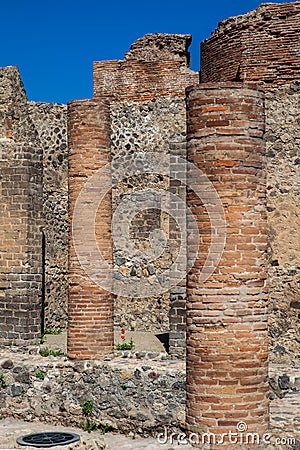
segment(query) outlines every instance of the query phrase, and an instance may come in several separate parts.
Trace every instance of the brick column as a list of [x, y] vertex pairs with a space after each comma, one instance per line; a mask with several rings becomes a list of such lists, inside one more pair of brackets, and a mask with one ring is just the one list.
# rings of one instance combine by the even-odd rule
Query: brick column
[[[267, 242], [266, 231], [266, 173], [263, 135], [264, 129], [264, 96], [261, 90], [238, 83], [210, 83], [189, 88], [187, 92], [188, 159], [205, 173], [216, 189], [224, 207], [226, 222], [226, 245], [220, 261], [213, 274], [204, 282], [199, 282], [199, 277], [209, 249], [212, 234], [216, 234], [216, 229], [210, 228], [211, 224], [206, 208], [192, 190], [188, 194], [188, 202], [198, 223], [200, 238], [200, 253], [193, 268], [188, 275], [187, 335], [187, 421], [189, 429], [199, 433], [207, 431], [218, 434], [236, 431], [236, 425], [240, 422], [246, 422], [249, 432], [264, 433], [268, 427], [268, 373], [266, 259]], [[234, 444], [232, 448], [242, 448]], [[190, 241], [190, 251], [193, 245]], [[229, 444], [224, 448], [231, 448]]]
[[42, 235], [41, 228], [42, 222], [41, 218], [42, 202], [42, 178], [41, 149], [18, 147], [14, 145], [10, 146], [9, 142], [4, 141], [1, 163], [1, 190], [0, 199], [1, 203], [0, 230], [0, 345], [20, 345], [35, 344], [40, 337], [41, 329], [41, 303], [42, 281]]
[[88, 229], [85, 221], [95, 190], [90, 188], [91, 196], [83, 206], [82, 213], [82, 235], [80, 244], [84, 244], [86, 251], [82, 256], [83, 260], [79, 261], [75, 251], [72, 230], [72, 226], [80, 227], [80, 221], [77, 216], [75, 222], [73, 216], [75, 205], [85, 183], [100, 169], [110, 161], [110, 124], [109, 109], [107, 104], [98, 99], [73, 101], [68, 106], [69, 170], [69, 202], [70, 226], [69, 249], [69, 293], [68, 314], [69, 318], [68, 335], [68, 354], [69, 358], [86, 359], [97, 359], [113, 351], [113, 295], [106, 291], [99, 285], [95, 283], [85, 271], [81, 263], [85, 259], [95, 272], [100, 271], [99, 264], [99, 255], [94, 250], [93, 244], [94, 230], [98, 247], [102, 257], [110, 263], [112, 262], [111, 228], [111, 216], [112, 212], [111, 197], [110, 191], [100, 203], [93, 228], [93, 230]]

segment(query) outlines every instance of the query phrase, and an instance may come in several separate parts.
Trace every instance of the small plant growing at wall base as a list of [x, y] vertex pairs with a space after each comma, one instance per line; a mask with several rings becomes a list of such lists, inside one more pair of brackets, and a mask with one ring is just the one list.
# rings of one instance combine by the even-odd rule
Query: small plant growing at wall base
[[100, 434], [102, 434], [103, 435], [112, 430], [112, 427], [108, 424], [100, 424], [99, 427]]
[[82, 426], [82, 430], [87, 431], [89, 434], [90, 432], [95, 430], [97, 425], [95, 421], [91, 421], [88, 417], [85, 420], [85, 421]]
[[94, 430], [95, 430], [97, 425], [96, 422], [92, 421], [91, 421], [89, 416], [91, 416], [93, 409], [93, 402], [89, 400], [85, 400], [82, 406], [82, 413], [86, 418], [82, 426], [83, 430], [88, 432], [89, 433]]
[[40, 355], [44, 357], [52, 356], [57, 357], [63, 355], [63, 353], [60, 349], [56, 350], [48, 349], [50, 348], [40, 349]]
[[5, 379], [3, 373], [0, 373], [0, 382], [1, 386], [3, 389], [7, 387], [7, 384]]
[[116, 350], [132, 350], [134, 347], [134, 342], [132, 338], [130, 339], [129, 343], [126, 343], [125, 340], [125, 330], [123, 329], [121, 329], [121, 338], [124, 342], [116, 345]]
[[48, 335], [46, 334], [55, 335], [60, 335], [62, 332], [62, 330], [55, 330], [50, 328], [46, 328], [44, 331], [43, 335]]
[[46, 339], [46, 335], [60, 335], [62, 332], [62, 330], [55, 330], [50, 328], [46, 328], [43, 333], [40, 339], [40, 344], [41, 344], [45, 343]]
[[93, 406], [93, 402], [88, 400], [85, 400], [82, 406], [82, 412], [85, 417], [90, 416], [92, 414]]

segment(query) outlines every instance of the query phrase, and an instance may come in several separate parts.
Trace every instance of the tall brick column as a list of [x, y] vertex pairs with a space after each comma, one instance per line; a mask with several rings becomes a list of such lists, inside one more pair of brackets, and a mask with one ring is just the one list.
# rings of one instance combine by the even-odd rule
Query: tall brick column
[[36, 343], [40, 337], [41, 329], [42, 265], [42, 206], [43, 202], [42, 183], [43, 170], [42, 165], [42, 152], [39, 139], [29, 116], [27, 98], [19, 72], [17, 67], [11, 66], [0, 69], [0, 211], [0, 345], [12, 345], [25, 346]]
[[[249, 432], [265, 433], [268, 427], [268, 376], [266, 257], [267, 242], [266, 231], [266, 180], [264, 137], [264, 95], [261, 90], [238, 83], [208, 83], [189, 88], [187, 92], [188, 159], [205, 173], [216, 189], [224, 207], [226, 222], [226, 245], [220, 261], [213, 274], [204, 282], [199, 282], [200, 273], [208, 252], [212, 235], [217, 230], [209, 227], [211, 223], [206, 208], [192, 191], [188, 193], [188, 203], [197, 219], [200, 237], [200, 254], [188, 276], [187, 335], [187, 421], [189, 429], [200, 433], [207, 431], [218, 434], [236, 431], [236, 425], [240, 422], [246, 422]], [[191, 241], [190, 252], [194, 249]]]
[[[95, 173], [110, 161], [110, 124], [109, 109], [107, 104], [98, 99], [73, 101], [68, 104], [69, 161], [69, 211], [70, 216], [69, 261], [69, 293], [68, 314], [69, 318], [68, 337], [68, 354], [69, 358], [86, 359], [97, 359], [113, 351], [113, 295], [94, 282], [85, 271], [78, 258], [75, 250], [72, 232], [74, 207], [84, 185]], [[82, 209], [82, 215], [76, 217], [76, 227], [81, 227], [80, 220], [82, 220], [82, 233], [79, 233], [79, 244], [84, 243], [87, 252], [83, 256], [97, 272], [99, 254], [93, 250], [93, 233], [94, 229], [99, 251], [104, 259], [111, 263], [112, 259], [111, 230], [111, 193], [108, 193], [99, 205], [93, 230], [87, 229], [85, 221], [92, 198], [87, 200]], [[91, 197], [96, 193], [91, 191]]]

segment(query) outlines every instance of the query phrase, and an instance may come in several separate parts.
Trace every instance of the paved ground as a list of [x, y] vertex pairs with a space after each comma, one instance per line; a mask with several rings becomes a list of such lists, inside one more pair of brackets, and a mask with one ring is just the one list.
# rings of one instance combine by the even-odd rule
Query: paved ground
[[[133, 331], [125, 331], [125, 342], [129, 344], [131, 338], [133, 339], [134, 345], [134, 350], [137, 351], [166, 352], [164, 346], [157, 336], [161, 336], [149, 332]], [[66, 332], [62, 332], [62, 333], [58, 335], [54, 335], [48, 334], [45, 341], [44, 346], [54, 349], [61, 349], [65, 354], [67, 349], [67, 337]], [[119, 330], [115, 330], [115, 344], [123, 343], [124, 341], [120, 338], [121, 334]]]
[[[179, 445], [175, 442], [172, 446], [169, 441], [167, 444], [159, 443], [157, 439], [151, 438], [143, 438], [109, 433], [102, 435], [98, 432], [88, 433], [76, 428], [57, 427], [37, 422], [29, 423], [18, 421], [11, 419], [0, 420], [0, 450], [5, 449], [14, 449], [33, 450], [35, 447], [27, 447], [21, 446], [16, 443], [16, 438], [33, 433], [39, 433], [49, 431], [69, 431], [80, 435], [80, 441], [69, 446], [58, 447], [51, 447], [52, 450], [147, 450], [179, 450], [181, 449], [192, 450], [193, 447], [188, 444], [184, 445]], [[295, 433], [281, 432], [279, 428], [271, 432], [272, 436], [272, 444], [258, 447], [263, 450], [300, 450], [300, 444], [299, 440], [290, 445], [286, 443], [288, 437]], [[246, 446], [245, 450], [254, 446]], [[284, 444], [279, 444], [280, 438]], [[279, 439], [275, 444], [275, 438]]]
[[[127, 436], [109, 433], [102, 435], [98, 432], [93, 432], [89, 434], [80, 429], [74, 428], [57, 427], [37, 422], [29, 423], [18, 421], [11, 419], [0, 420], [0, 445], [1, 449], [15, 449], [13, 448], [33, 450], [33, 447], [22, 447], [15, 442], [18, 437], [33, 433], [39, 433], [49, 431], [69, 431], [80, 435], [81, 439], [79, 443], [61, 447], [51, 447], [52, 450], [70, 450], [71, 448], [75, 450], [151, 450], [175, 450], [175, 447], [169, 444], [163, 445], [153, 438], [144, 439], [139, 437]], [[189, 445], [184, 445], [182, 448], [189, 450], [193, 448]]]

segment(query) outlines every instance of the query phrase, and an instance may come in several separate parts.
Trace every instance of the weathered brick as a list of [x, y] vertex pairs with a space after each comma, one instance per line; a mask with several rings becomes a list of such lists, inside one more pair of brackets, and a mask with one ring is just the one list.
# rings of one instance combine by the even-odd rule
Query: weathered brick
[[[72, 231], [69, 238], [69, 295], [68, 354], [69, 358], [86, 359], [97, 359], [108, 353], [112, 353], [114, 344], [113, 333], [113, 316], [114, 298], [110, 292], [106, 292], [102, 286], [96, 284], [89, 276], [81, 265], [75, 250]], [[96, 99], [70, 102], [68, 109], [69, 120], [68, 125], [70, 155], [69, 160], [69, 209], [70, 221], [75, 220], [73, 214], [76, 202], [87, 178], [95, 173], [110, 161], [110, 118], [108, 105], [103, 101]], [[107, 195], [99, 207], [95, 224], [91, 224], [96, 230], [101, 228], [101, 234], [96, 233], [97, 243], [102, 255], [110, 265], [112, 263], [111, 222], [111, 195]], [[84, 240], [89, 261], [98, 271], [98, 255], [93, 252], [89, 253], [92, 248], [92, 244], [85, 235]], [[82, 221], [84, 226], [85, 214], [82, 210], [82, 216], [76, 218], [77, 228]], [[108, 271], [102, 275], [109, 277], [111, 273]]]
[[[256, 172], [251, 180], [243, 179], [242, 184], [239, 179], [248, 162], [265, 166], [264, 145], [262, 136], [251, 139], [247, 130], [250, 126], [258, 129], [264, 126], [264, 96], [261, 90], [253, 89], [241, 84], [218, 83], [194, 86], [187, 90], [187, 109], [190, 114], [203, 97], [226, 98], [224, 102], [230, 109], [219, 109], [220, 121], [216, 120], [215, 135], [203, 137], [197, 131], [197, 121], [188, 131], [188, 159], [203, 170], [209, 178], [213, 174], [213, 183], [223, 201], [228, 237], [221, 259], [210, 278], [202, 283], [197, 282], [197, 271], [199, 276], [207, 255], [207, 251], [198, 257], [187, 278], [188, 294], [187, 323], [188, 334], [187, 345], [187, 420], [190, 427], [204, 425], [212, 432], [218, 433], [221, 427], [229, 429], [239, 421], [247, 422], [248, 412], [247, 406], [260, 398], [266, 399], [265, 389], [267, 385], [267, 359], [265, 351], [267, 341], [266, 322], [266, 290], [265, 281], [261, 282], [261, 287], [250, 294], [248, 290], [252, 283], [265, 278], [264, 269], [266, 265], [266, 242], [263, 246], [255, 240], [266, 230], [265, 202], [266, 190], [266, 179], [263, 174]], [[188, 191], [188, 203], [199, 224], [200, 241], [211, 243], [210, 231], [215, 232], [209, 228], [203, 203]], [[209, 145], [211, 141], [217, 147], [222, 144], [224, 137], [224, 122], [228, 111], [236, 116], [236, 128], [227, 127], [233, 146], [223, 146], [221, 159]], [[267, 431], [268, 421], [267, 401], [262, 407], [258, 402], [251, 410], [256, 421], [257, 428], [262, 432]], [[242, 398], [239, 390], [242, 385], [253, 386], [253, 391]], [[259, 302], [258, 315], [254, 315], [254, 308], [248, 305], [250, 300]], [[204, 402], [211, 403], [210, 413], [205, 413], [200, 406]], [[239, 162], [237, 166], [231, 153], [240, 152]], [[262, 207], [256, 213], [251, 209], [252, 202]], [[241, 366], [251, 368], [248, 374], [238, 371]], [[242, 208], [243, 214], [239, 213], [239, 198], [243, 198]], [[208, 110], [205, 117], [210, 128], [211, 124]], [[248, 100], [247, 107], [239, 107], [244, 100]], [[234, 405], [241, 405], [240, 409], [232, 413]], [[255, 118], [249, 114], [253, 109], [257, 110]], [[221, 415], [219, 406], [226, 406]], [[260, 148], [259, 152], [253, 152], [253, 147]], [[227, 384], [228, 378], [235, 383]], [[195, 401], [194, 393], [200, 394]], [[237, 249], [238, 242], [243, 246]], [[251, 250], [247, 251], [248, 242]], [[256, 196], [260, 192], [259, 200]]]

